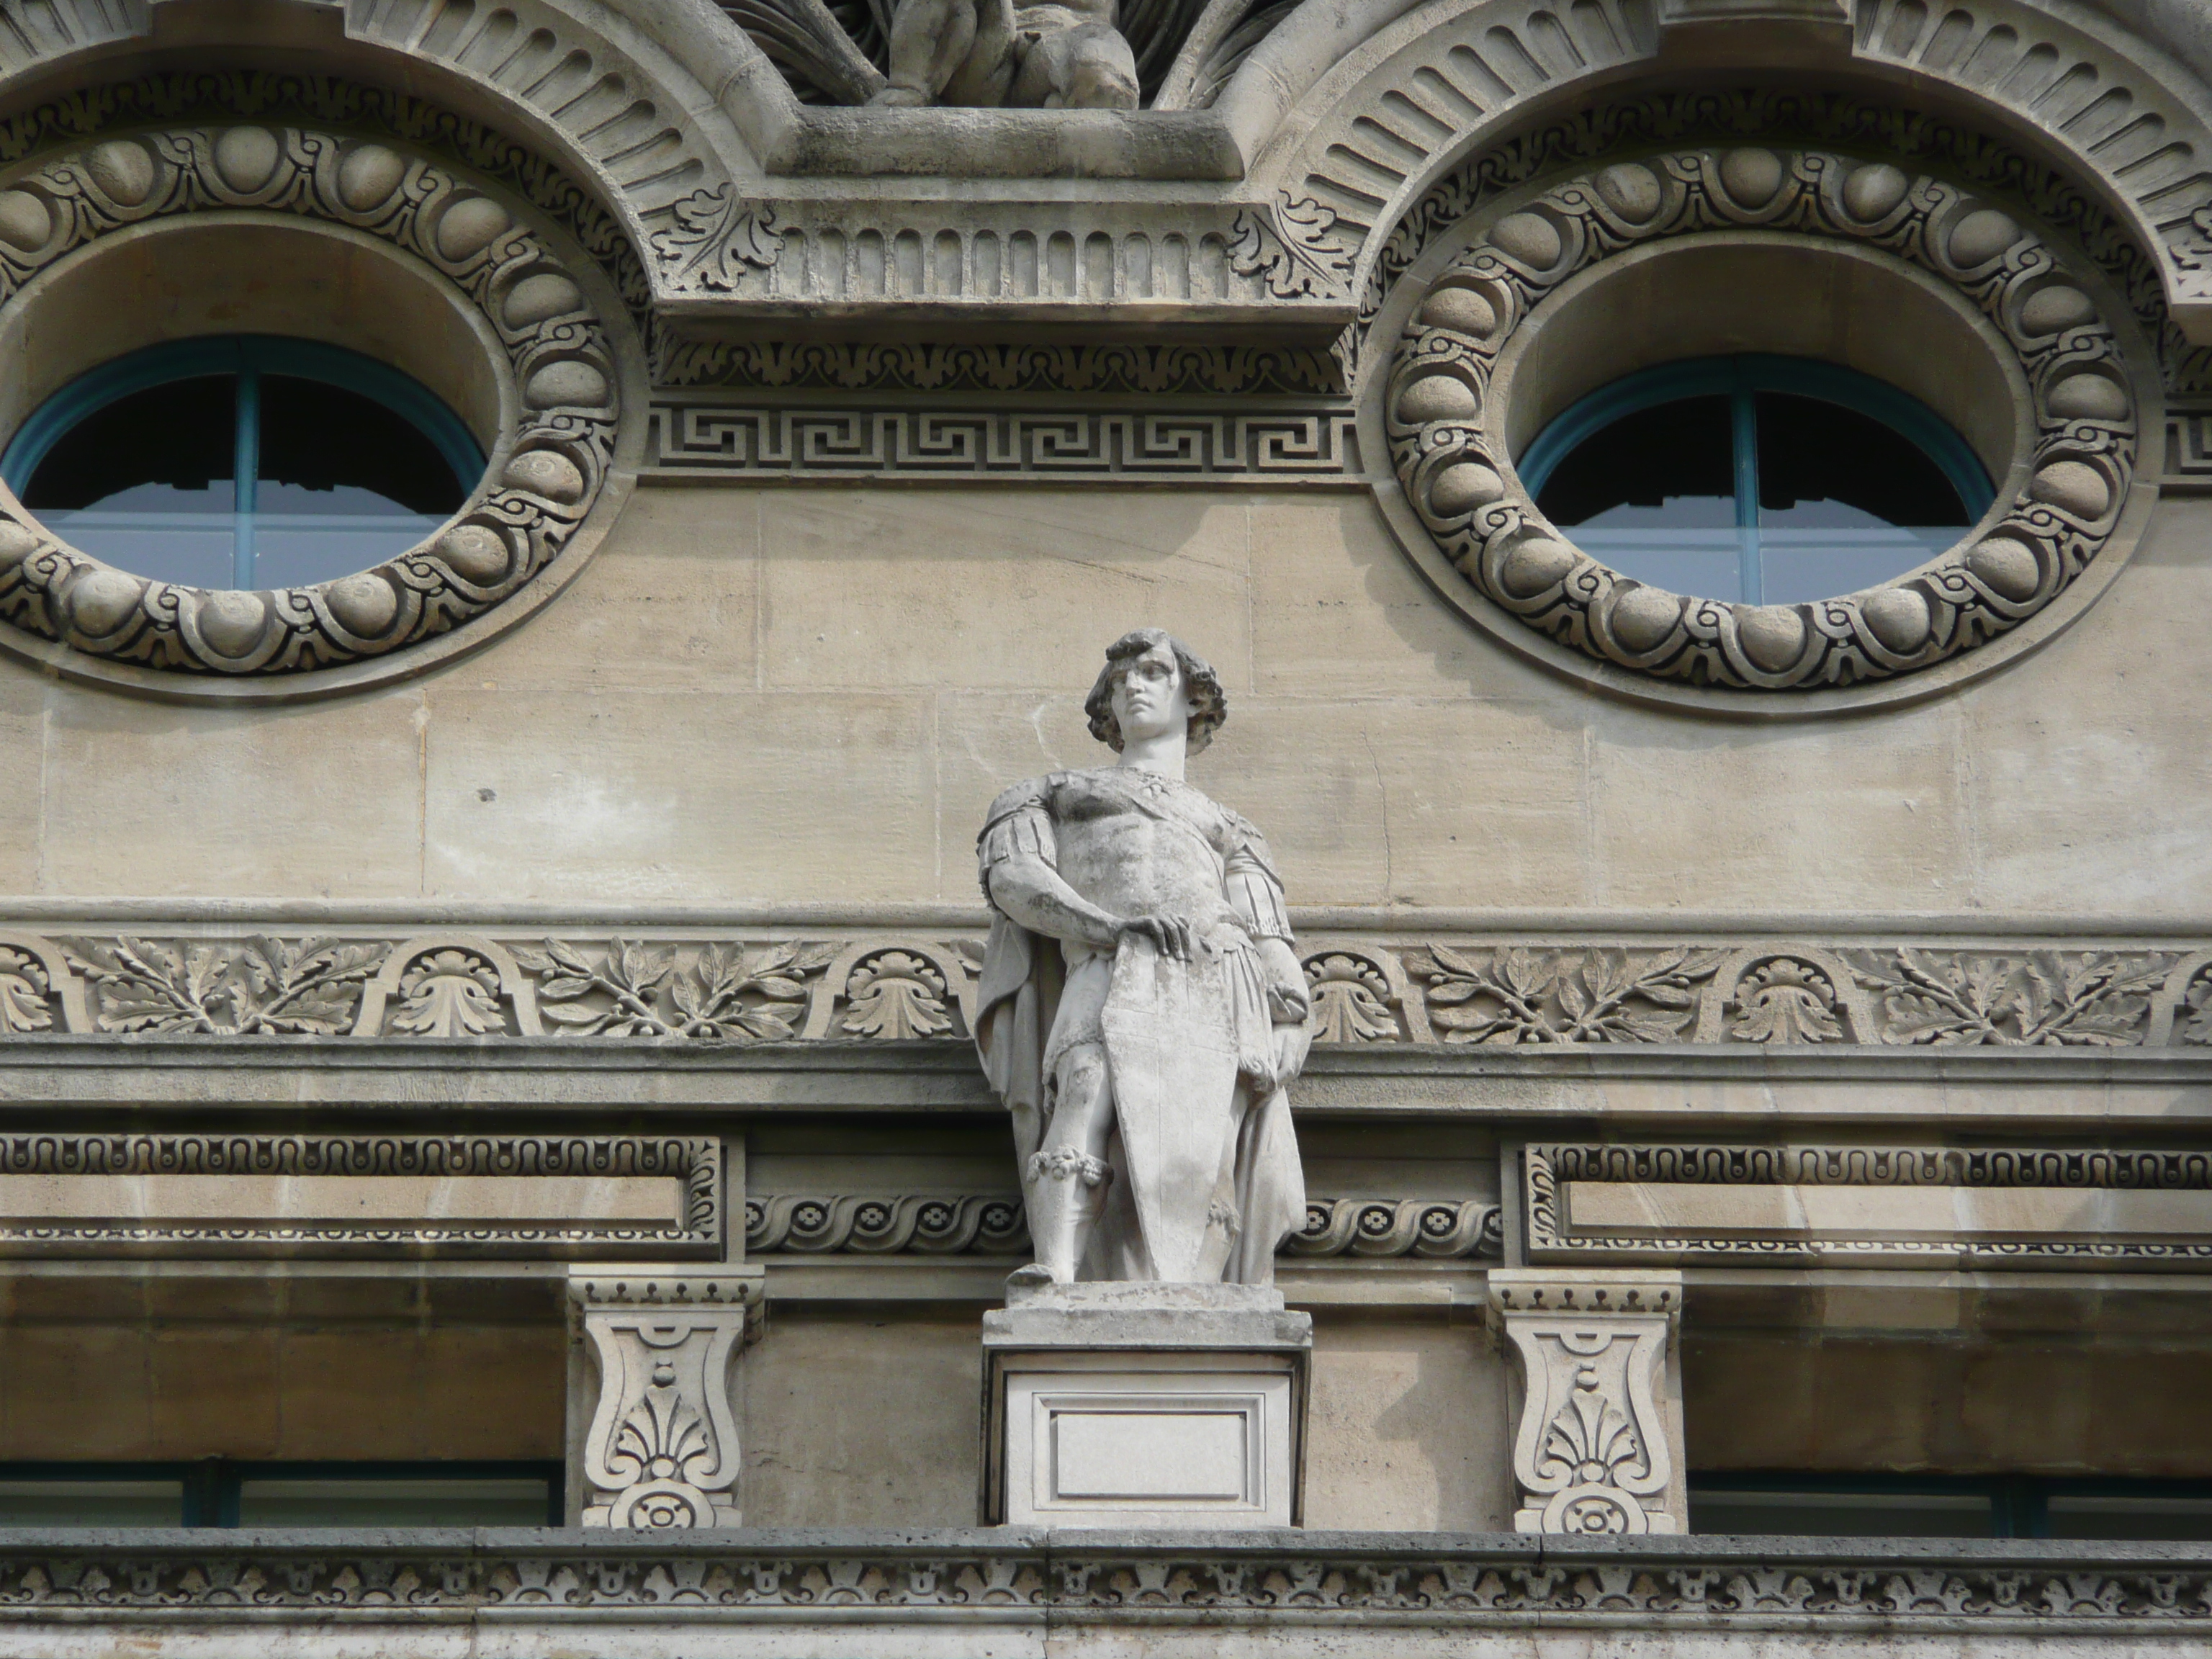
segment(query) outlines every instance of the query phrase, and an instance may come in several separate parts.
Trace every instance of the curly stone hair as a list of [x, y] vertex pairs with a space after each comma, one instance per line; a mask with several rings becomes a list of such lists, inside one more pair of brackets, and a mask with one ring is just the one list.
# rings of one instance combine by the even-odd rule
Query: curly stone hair
[[1132, 630], [1107, 648], [1105, 664], [1084, 704], [1092, 735], [1118, 753], [1123, 749], [1123, 738], [1112, 707], [1113, 691], [1132, 660], [1164, 643], [1174, 652], [1193, 710], [1187, 728], [1188, 753], [1194, 755], [1203, 750], [1226, 715], [1226, 698], [1213, 667], [1163, 629], [1148, 628]]

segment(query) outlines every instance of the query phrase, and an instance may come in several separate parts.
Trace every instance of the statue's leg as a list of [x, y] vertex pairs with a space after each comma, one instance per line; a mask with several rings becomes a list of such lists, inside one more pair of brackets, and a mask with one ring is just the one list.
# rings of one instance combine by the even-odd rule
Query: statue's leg
[[1069, 1048], [1058, 1059], [1054, 1076], [1055, 1106], [1042, 1143], [1024, 1172], [1024, 1192], [1036, 1266], [1059, 1283], [1074, 1282], [1104, 1206], [1112, 1172], [1104, 1155], [1113, 1125], [1110, 1078], [1103, 1047], [1086, 1042]]
[[1052, 108], [1070, 107], [1133, 110], [1138, 107], [1139, 91], [1133, 51], [1121, 33], [1103, 23], [1085, 22], [1042, 36], [1024, 59], [1006, 99], [1010, 106]]
[[886, 85], [869, 100], [872, 106], [884, 107], [916, 107], [932, 105], [968, 59], [975, 43], [978, 26], [978, 0], [900, 0], [893, 19], [890, 46], [890, 70]]

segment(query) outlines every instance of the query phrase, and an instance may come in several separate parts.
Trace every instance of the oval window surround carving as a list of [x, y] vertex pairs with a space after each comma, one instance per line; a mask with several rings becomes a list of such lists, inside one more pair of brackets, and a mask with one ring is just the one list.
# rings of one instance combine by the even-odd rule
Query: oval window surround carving
[[[2155, 429], [2157, 389], [2135, 366], [2101, 287], [2021, 221], [1953, 185], [1881, 161], [1747, 147], [1682, 152], [1615, 164], [1512, 204], [1410, 272], [1378, 319], [1384, 337], [1401, 330], [1395, 359], [1367, 386], [1364, 422], [1387, 443], [1393, 471], [1377, 491], [1401, 541], [1447, 599], [1501, 640], [1549, 665], [1640, 701], [1759, 718], [1829, 713], [1927, 696], [2033, 648], [2070, 623], [2111, 582], [2138, 535], [2154, 490], [2136, 486], [2138, 434]], [[1993, 467], [1999, 498], [1982, 523], [1942, 556], [1876, 587], [1804, 605], [1753, 606], [1667, 592], [1614, 573], [1545, 520], [1516, 474], [1511, 458], [1559, 404], [1532, 415], [1511, 372], [1564, 293], [1588, 292], [1613, 269], [1718, 244], [1832, 251], [1942, 291], [1999, 360], [1982, 368], [2012, 388], [1997, 422], [2020, 435]], [[1615, 365], [1621, 374], [1663, 358]]]
[[504, 192], [434, 158], [372, 139], [298, 127], [241, 124], [130, 133], [35, 160], [0, 182], [0, 319], [40, 283], [69, 279], [68, 259], [98, 257], [104, 241], [139, 230], [294, 228], [343, 238], [442, 286], [493, 359], [482, 367], [498, 387], [489, 470], [455, 515], [423, 543], [371, 568], [316, 585], [254, 592], [181, 586], [118, 570], [63, 543], [11, 495], [0, 491], [0, 645], [67, 675], [193, 700], [270, 702], [344, 690], [418, 672], [477, 645], [550, 599], [591, 554], [626, 494], [629, 471], [617, 459], [625, 383], [636, 378], [618, 305], [597, 268]]

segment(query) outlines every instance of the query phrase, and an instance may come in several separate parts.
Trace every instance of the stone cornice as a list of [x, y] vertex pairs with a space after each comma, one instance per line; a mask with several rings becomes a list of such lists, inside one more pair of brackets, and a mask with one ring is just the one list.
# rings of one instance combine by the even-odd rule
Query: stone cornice
[[9, 1623], [130, 1624], [158, 1645], [167, 1625], [203, 1641], [221, 1626], [354, 1624], [382, 1626], [775, 1623], [786, 1628], [866, 1626], [884, 1640], [902, 1626], [1148, 1626], [1157, 1638], [1219, 1626], [1328, 1629], [1349, 1644], [1402, 1642], [1406, 1628], [1652, 1627], [1665, 1630], [2191, 1637], [2212, 1626], [2212, 1548], [2201, 1544], [1646, 1537], [1616, 1541], [1515, 1534], [1044, 1533], [1008, 1529], [951, 1531], [694, 1530], [679, 1534], [436, 1529], [369, 1532], [9, 1531], [0, 1536], [0, 1592]]

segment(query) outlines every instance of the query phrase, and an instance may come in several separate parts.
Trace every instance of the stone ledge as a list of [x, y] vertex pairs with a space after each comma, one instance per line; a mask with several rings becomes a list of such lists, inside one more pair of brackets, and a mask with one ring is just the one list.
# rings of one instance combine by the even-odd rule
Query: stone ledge
[[1571, 1538], [1515, 1534], [1049, 1532], [1012, 1528], [896, 1531], [761, 1529], [625, 1534], [567, 1529], [391, 1529], [366, 1531], [7, 1530], [0, 1533], [0, 1627], [57, 1622], [137, 1625], [157, 1644], [164, 1625], [204, 1642], [212, 1626], [364, 1623], [404, 1626], [481, 1620], [507, 1625], [632, 1620], [705, 1626], [768, 1622], [896, 1638], [899, 1626], [1187, 1626], [1323, 1627], [1382, 1640], [1408, 1627], [1648, 1626], [1680, 1631], [1773, 1630], [2191, 1637], [2212, 1628], [2212, 1545], [1912, 1539]]

